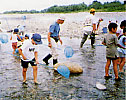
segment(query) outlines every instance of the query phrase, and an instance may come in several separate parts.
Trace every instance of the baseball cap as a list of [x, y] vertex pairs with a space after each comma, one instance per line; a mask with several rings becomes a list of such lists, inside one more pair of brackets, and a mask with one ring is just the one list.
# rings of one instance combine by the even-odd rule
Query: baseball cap
[[16, 28], [15, 27], [14, 32], [19, 32], [19, 30], [20, 29]]
[[33, 34], [32, 38], [30, 38], [34, 40], [36, 44], [42, 44], [41, 37], [41, 35], [37, 33]]
[[24, 34], [26, 35], [24, 36], [29, 38], [29, 35], [28, 34]]

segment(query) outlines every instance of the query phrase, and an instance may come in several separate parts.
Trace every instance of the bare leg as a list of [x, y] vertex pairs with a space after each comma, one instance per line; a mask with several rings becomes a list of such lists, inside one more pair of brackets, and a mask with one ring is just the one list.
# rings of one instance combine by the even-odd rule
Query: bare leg
[[123, 67], [125, 64], [125, 57], [122, 57], [121, 60], [119, 67], [119, 72], [123, 72]]
[[117, 78], [118, 80], [118, 73], [117, 64], [117, 60], [112, 60], [113, 64], [113, 68], [116, 80]]
[[23, 82], [26, 82], [26, 76], [27, 68], [23, 68], [22, 75], [23, 73]]
[[119, 65], [121, 61], [120, 62], [120, 57], [118, 57], [117, 62], [118, 66]]
[[16, 53], [15, 52], [15, 49], [13, 49], [13, 53], [12, 54]]
[[109, 67], [111, 63], [111, 60], [109, 59], [107, 59], [107, 62], [105, 68], [105, 76], [109, 76]]
[[33, 72], [34, 82], [37, 83], [37, 66], [32, 66], [33, 68]]

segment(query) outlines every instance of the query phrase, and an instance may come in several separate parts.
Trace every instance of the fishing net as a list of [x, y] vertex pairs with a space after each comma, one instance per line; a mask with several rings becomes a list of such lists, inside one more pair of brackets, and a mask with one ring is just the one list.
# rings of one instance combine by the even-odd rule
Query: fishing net
[[0, 39], [1, 43], [7, 43], [8, 41], [8, 35], [4, 34], [0, 34]]
[[66, 58], [69, 58], [73, 56], [74, 52], [72, 48], [72, 47], [69, 46], [65, 48], [64, 51], [64, 55], [65, 53]]
[[64, 65], [59, 65], [61, 66], [58, 66], [57, 70], [60, 74], [66, 78], [69, 78], [70, 72], [68, 68]]

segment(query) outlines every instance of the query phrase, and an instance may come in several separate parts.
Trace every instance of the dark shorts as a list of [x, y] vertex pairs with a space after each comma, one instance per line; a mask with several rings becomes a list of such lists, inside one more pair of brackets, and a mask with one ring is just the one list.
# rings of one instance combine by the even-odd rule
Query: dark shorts
[[57, 43], [59, 39], [58, 37], [53, 37], [51, 35], [51, 38], [53, 38], [55, 41]]
[[116, 55], [115, 54], [115, 58], [109, 57], [105, 57], [108, 59], [113, 60], [117, 60], [118, 59]]
[[35, 62], [35, 58], [31, 61], [23, 61], [21, 58], [21, 66], [24, 68], [28, 68], [28, 65], [30, 62], [31, 66], [37, 66], [37, 64]]

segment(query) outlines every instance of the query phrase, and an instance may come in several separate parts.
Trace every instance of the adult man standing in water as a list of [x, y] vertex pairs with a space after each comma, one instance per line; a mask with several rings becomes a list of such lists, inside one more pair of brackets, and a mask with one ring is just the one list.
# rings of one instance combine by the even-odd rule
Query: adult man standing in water
[[61, 40], [59, 35], [60, 29], [60, 28], [59, 24], [63, 24], [65, 19], [62, 15], [61, 17], [59, 17], [55, 23], [51, 25], [50, 26], [48, 36], [48, 48], [49, 46], [51, 50], [51, 54], [48, 54], [43, 60], [46, 64], [47, 66], [49, 64], [48, 61], [52, 56], [53, 58], [53, 65], [54, 65], [59, 62], [57, 61], [58, 57], [58, 54], [56, 49], [58, 42], [60, 42], [62, 46], [62, 40]]
[[[83, 47], [83, 45], [87, 39], [88, 35], [90, 35], [90, 39], [91, 39], [91, 44], [93, 46], [94, 42], [95, 42], [95, 33], [96, 33], [96, 31], [98, 28], [101, 21], [103, 21], [103, 19], [99, 19], [98, 21], [97, 18], [95, 17], [95, 9], [92, 8], [92, 9], [90, 9], [90, 15], [86, 17], [85, 23], [84, 23], [84, 34], [80, 46], [81, 49]], [[96, 26], [96, 25], [98, 25]], [[98, 23], [98, 24], [97, 24]]]

